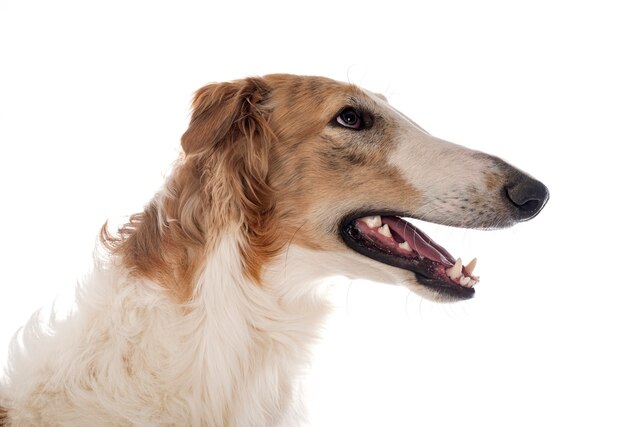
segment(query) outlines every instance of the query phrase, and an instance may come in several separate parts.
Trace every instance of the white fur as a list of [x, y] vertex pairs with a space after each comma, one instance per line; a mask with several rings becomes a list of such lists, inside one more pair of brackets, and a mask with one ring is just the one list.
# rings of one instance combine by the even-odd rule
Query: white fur
[[192, 304], [182, 307], [174, 302], [161, 287], [148, 281], [136, 281], [114, 263], [98, 265], [79, 291], [76, 310], [68, 319], [45, 327], [35, 316], [21, 333], [23, 344], [16, 340], [11, 351], [10, 382], [3, 387], [0, 394], [12, 410], [13, 426], [59, 424], [68, 426], [121, 425], [266, 426], [278, 425], [293, 426], [300, 415], [292, 383], [307, 359], [308, 348], [327, 310], [327, 305], [313, 284], [333, 273], [333, 269], [321, 271], [305, 251], [292, 246], [288, 252], [290, 268], [283, 268], [284, 256], [269, 267], [264, 288], [250, 282], [242, 275], [237, 232], [226, 233], [209, 258], [195, 290], [196, 296]]
[[[379, 109], [383, 110], [388, 120], [393, 120], [395, 125], [395, 148], [388, 154], [387, 163], [399, 171], [404, 180], [423, 196], [422, 202], [414, 208], [416, 216], [423, 220], [440, 223], [463, 226], [459, 221], [459, 199], [463, 199], [474, 190], [482, 194], [486, 193], [483, 173], [494, 168], [493, 159], [475, 150], [437, 138], [429, 133], [412, 120], [389, 104], [385, 99], [370, 93], [371, 99]], [[441, 202], [454, 202], [449, 205]]]

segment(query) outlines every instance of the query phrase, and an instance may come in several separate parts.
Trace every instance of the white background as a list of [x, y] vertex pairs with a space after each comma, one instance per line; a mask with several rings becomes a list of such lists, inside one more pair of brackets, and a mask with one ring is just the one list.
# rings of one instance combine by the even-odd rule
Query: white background
[[276, 72], [323, 75], [353, 82], [387, 95], [391, 103], [436, 136], [501, 156], [545, 182], [552, 192], [549, 204], [537, 219], [507, 230], [490, 232], [457, 230], [426, 224], [423, 229], [457, 256], [479, 258], [477, 273], [483, 277], [474, 300], [454, 305], [435, 305], [390, 285], [340, 281], [332, 293], [338, 310], [328, 323], [312, 364], [306, 400], [314, 426], [544, 426], [567, 425], [624, 426], [626, 394], [624, 216], [621, 211], [626, 181], [621, 148], [626, 141], [626, 14], [612, 1], [449, 2], [260, 2], [241, 3], [34, 1], [0, 1], [0, 338], [1, 358], [13, 332], [37, 309], [68, 288], [87, 270], [97, 231], [105, 220], [138, 211], [159, 186], [177, 154], [179, 137], [186, 128], [191, 93], [205, 83]]

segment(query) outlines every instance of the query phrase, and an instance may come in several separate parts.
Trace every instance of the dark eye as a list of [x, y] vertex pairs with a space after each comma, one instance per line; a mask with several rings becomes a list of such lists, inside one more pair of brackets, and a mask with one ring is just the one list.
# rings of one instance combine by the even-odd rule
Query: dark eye
[[361, 129], [363, 126], [363, 122], [359, 113], [354, 108], [348, 107], [341, 111], [337, 117], [336, 116], [336, 121], [341, 125], [347, 128], [356, 129]]

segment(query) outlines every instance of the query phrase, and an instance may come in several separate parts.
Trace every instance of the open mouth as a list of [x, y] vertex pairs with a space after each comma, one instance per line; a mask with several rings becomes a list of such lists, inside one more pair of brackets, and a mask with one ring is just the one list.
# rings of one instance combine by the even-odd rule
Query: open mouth
[[344, 241], [349, 247], [363, 255], [382, 263], [408, 270], [414, 273], [419, 283], [441, 293], [457, 299], [469, 299], [475, 294], [474, 286], [480, 279], [472, 274], [477, 263], [475, 258], [464, 267], [460, 259], [456, 259], [445, 249], [435, 242], [415, 226], [397, 216], [391, 215], [370, 215], [359, 217], [352, 216], [345, 219], [340, 228], [340, 233]]

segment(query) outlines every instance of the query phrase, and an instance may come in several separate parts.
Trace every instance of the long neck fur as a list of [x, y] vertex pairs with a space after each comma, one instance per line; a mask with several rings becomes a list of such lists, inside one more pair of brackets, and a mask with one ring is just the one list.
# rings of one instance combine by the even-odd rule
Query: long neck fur
[[[224, 234], [208, 256], [197, 281], [193, 299], [185, 307], [185, 328], [189, 334], [185, 339], [186, 346], [181, 368], [200, 376], [193, 379], [193, 389], [199, 400], [208, 406], [206, 413], [216, 417], [210, 421], [218, 425], [275, 425], [294, 408], [293, 379], [298, 377], [308, 355], [308, 349], [327, 310], [324, 299], [317, 295], [312, 278], [317, 277], [298, 255], [298, 248], [293, 251], [288, 269], [278, 258], [269, 268], [262, 287], [254, 283], [244, 273], [239, 255], [239, 234], [235, 229]], [[311, 275], [307, 281], [303, 280], [308, 271]], [[240, 418], [232, 419], [235, 413]]]
[[165, 372], [164, 384], [185, 382], [189, 410], [198, 412], [191, 418], [212, 425], [275, 425], [292, 404], [292, 380], [306, 360], [307, 349], [326, 311], [326, 305], [316, 294], [312, 285], [323, 276], [298, 256], [299, 248], [288, 249], [289, 235], [295, 228], [284, 223], [277, 227], [280, 215], [276, 210], [275, 196], [269, 183], [269, 145], [274, 136], [256, 106], [264, 90], [253, 78], [243, 83], [205, 87], [197, 93], [191, 123], [182, 140], [184, 152], [162, 191], [148, 204], [143, 212], [133, 216], [115, 235], [103, 228], [102, 240], [131, 277], [157, 284], [181, 315], [175, 329], [181, 348], [166, 358], [171, 369]]

